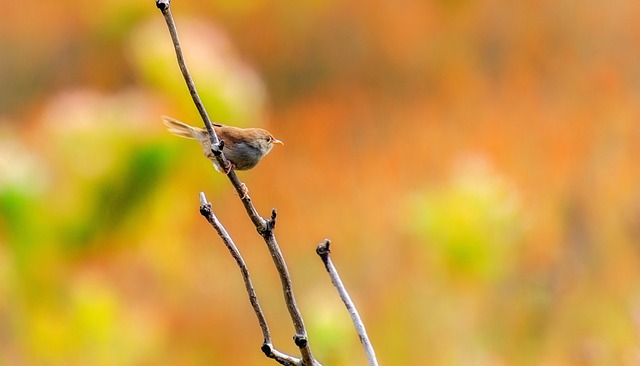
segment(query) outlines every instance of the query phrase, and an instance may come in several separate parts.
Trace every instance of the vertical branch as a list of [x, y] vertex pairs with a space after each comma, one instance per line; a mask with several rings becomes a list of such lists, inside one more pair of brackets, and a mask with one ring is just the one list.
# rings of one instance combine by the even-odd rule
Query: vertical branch
[[378, 364], [373, 347], [372, 346], [363, 323], [355, 306], [341, 280], [337, 271], [330, 258], [330, 242], [327, 238], [323, 243], [319, 244], [316, 250], [317, 253], [321, 258], [334, 286], [337, 290], [351, 317], [364, 349], [370, 366], [377, 366]]

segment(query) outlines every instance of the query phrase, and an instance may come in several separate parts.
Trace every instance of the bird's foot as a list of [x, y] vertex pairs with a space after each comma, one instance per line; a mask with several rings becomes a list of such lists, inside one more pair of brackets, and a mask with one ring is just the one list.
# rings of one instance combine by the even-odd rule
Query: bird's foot
[[242, 196], [241, 199], [244, 199], [248, 197], [249, 190], [246, 185], [245, 183], [241, 183]]
[[228, 161], [228, 163], [226, 167], [225, 168], [225, 174], [227, 174], [228, 175], [231, 171], [232, 169], [236, 169], [235, 168], [234, 164], [230, 161]]

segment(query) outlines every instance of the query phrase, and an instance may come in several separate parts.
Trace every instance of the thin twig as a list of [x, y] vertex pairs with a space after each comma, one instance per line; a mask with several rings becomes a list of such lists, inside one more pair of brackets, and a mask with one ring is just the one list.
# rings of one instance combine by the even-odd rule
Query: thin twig
[[271, 344], [271, 339], [269, 329], [263, 312], [261, 308], [254, 289], [247, 266], [245, 262], [233, 240], [230, 236], [213, 211], [212, 206], [207, 200], [205, 195], [202, 191], [200, 194], [200, 212], [214, 228], [221, 238], [240, 269], [249, 298], [250, 302], [257, 317], [264, 339], [264, 343]]
[[[219, 140], [203, 103], [198, 94], [193, 80], [187, 68], [182, 49], [178, 36], [176, 27], [170, 9], [170, 0], [156, 0], [156, 5], [161, 11], [164, 17], [168, 27], [176, 53], [176, 55], [181, 72], [186, 82], [188, 89], [196, 107], [202, 118], [211, 140], [211, 144], [214, 149], [219, 144]], [[227, 166], [225, 164], [220, 166]]]
[[371, 344], [364, 325], [355, 306], [342, 282], [338, 273], [330, 258], [330, 241], [326, 238], [324, 242], [319, 244], [316, 250], [317, 253], [321, 258], [330, 276], [332, 283], [336, 288], [351, 317], [364, 349], [370, 366], [377, 366], [378, 364], [374, 350]]
[[269, 328], [265, 317], [258, 300], [248, 269], [245, 262], [233, 240], [230, 236], [213, 211], [212, 206], [207, 200], [205, 195], [202, 191], [200, 194], [200, 212], [213, 227], [221, 238], [240, 269], [249, 299], [263, 334], [264, 339], [262, 349], [266, 356], [274, 359], [282, 365], [295, 366], [300, 365], [300, 360], [296, 358], [281, 352], [273, 348]]

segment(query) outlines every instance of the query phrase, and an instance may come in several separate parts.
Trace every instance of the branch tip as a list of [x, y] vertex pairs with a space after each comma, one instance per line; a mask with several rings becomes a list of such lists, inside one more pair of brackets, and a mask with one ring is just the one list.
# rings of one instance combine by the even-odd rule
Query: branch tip
[[199, 195], [201, 207], [209, 203], [208, 202], [207, 200], [204, 192], [200, 192]]
[[316, 247], [316, 252], [320, 257], [324, 259], [328, 257], [330, 253], [330, 246], [331, 242], [329, 239], [325, 239], [322, 243], [318, 244], [317, 249]]
[[156, 0], [156, 6], [162, 11], [167, 10], [170, 6], [170, 0]]

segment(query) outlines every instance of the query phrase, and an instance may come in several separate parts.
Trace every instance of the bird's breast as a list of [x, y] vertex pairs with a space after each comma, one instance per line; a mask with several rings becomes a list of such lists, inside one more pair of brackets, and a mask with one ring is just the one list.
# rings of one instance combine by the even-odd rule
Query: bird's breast
[[245, 170], [253, 168], [261, 159], [260, 150], [249, 144], [243, 142], [239, 142], [232, 145], [225, 144], [223, 151], [227, 159], [231, 161], [238, 170]]

